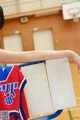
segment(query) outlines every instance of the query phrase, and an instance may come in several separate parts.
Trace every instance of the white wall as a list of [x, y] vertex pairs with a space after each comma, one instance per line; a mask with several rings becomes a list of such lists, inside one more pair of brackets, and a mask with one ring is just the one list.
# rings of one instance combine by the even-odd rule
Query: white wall
[[41, 8], [40, 0], [26, 0], [22, 2], [22, 0], [20, 0], [20, 12], [26, 12], [36, 10], [42, 9]]
[[43, 8], [48, 8], [61, 6], [62, 0], [50, 0], [52, 1], [48, 0], [42, 0], [42, 4]]
[[23, 12], [28, 12], [36, 10], [41, 10], [47, 8], [52, 8], [62, 6], [60, 5], [64, 2], [79, 1], [77, 0], [0, 0], [0, 4], [3, 8], [4, 9], [4, 13], [5, 15], [9, 15], [14, 14], [20, 12], [18, 13]]
[[8, 1], [4, 0], [5, 1], [1, 0], [0, 1], [0, 6], [2, 6], [4, 11], [4, 15], [7, 15], [17, 13], [17, 9], [16, 0], [6, 0]]

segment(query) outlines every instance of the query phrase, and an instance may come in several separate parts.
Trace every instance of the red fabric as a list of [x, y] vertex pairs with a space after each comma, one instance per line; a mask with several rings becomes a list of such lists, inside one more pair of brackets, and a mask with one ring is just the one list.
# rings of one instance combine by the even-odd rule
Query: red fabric
[[[11, 110], [15, 111], [13, 110], [19, 111], [20, 94], [19, 89], [20, 88], [18, 88], [22, 81], [21, 80], [20, 78], [19, 80], [19, 75], [17, 74], [20, 74], [19, 70], [20, 69], [16, 66], [12, 67], [5, 67], [4, 72], [3, 70], [1, 75], [3, 76], [7, 75], [6, 76], [5, 80], [1, 82], [0, 80], [0, 90], [1, 88], [0, 93], [0, 98], [1, 96], [0, 103], [0, 110], [3, 111], [1, 110], [6, 110], [11, 111]], [[15, 88], [13, 88], [13, 93], [11, 89], [13, 86], [14, 85], [16, 84], [19, 86]], [[12, 98], [12, 103], [10, 104], [7, 103], [7, 99], [11, 100]]]
[[9, 120], [16, 120], [16, 117], [14, 116], [10, 116]]
[[[24, 90], [23, 90], [26, 83], [26, 79], [25, 79], [23, 74], [21, 72], [18, 66], [12, 66], [14, 67], [10, 66], [7, 66], [9, 67], [5, 67], [3, 70], [1, 67], [0, 71], [1, 75], [0, 73], [1, 76], [0, 81], [0, 98], [1, 96], [0, 103], [0, 111], [2, 111], [6, 110], [10, 112], [11, 114], [12, 112], [14, 116], [10, 116], [10, 120], [17, 120], [15, 116], [15, 111], [17, 111], [16, 114], [19, 112], [20, 108], [20, 101], [23, 103], [21, 103], [23, 111], [25, 115], [21, 114], [19, 116], [18, 120], [22, 120], [24, 119], [21, 119], [21, 115], [24, 115], [22, 116], [27, 118], [25, 119], [24, 120], [28, 120], [26, 119], [29, 118], [29, 113], [27, 103], [24, 92]], [[20, 94], [21, 92], [22, 94], [22, 95]], [[22, 98], [22, 102], [21, 100]], [[3, 79], [4, 78], [6, 79]]]

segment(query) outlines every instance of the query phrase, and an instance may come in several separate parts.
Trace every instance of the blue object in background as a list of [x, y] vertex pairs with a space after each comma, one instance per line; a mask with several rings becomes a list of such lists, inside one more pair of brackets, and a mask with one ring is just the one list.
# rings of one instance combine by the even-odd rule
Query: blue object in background
[[[64, 110], [58, 110], [54, 113], [49, 115], [43, 116], [37, 118], [33, 118], [32, 120], [50, 120], [55, 118], [59, 116], [63, 111]], [[32, 119], [30, 119], [30, 120], [31, 120]]]

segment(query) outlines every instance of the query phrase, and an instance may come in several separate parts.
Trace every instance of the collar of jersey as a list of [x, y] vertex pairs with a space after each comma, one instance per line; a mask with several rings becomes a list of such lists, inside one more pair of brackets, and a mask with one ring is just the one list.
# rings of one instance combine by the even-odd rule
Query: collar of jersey
[[11, 72], [13, 67], [11, 66], [6, 66], [1, 68], [0, 69], [0, 82], [4, 82], [7, 81], [8, 78]]

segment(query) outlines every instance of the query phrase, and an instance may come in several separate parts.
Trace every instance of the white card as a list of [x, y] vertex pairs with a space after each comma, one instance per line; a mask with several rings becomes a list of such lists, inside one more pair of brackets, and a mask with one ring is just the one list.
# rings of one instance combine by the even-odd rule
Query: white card
[[38, 63], [40, 64], [32, 65], [24, 67], [21, 68], [23, 73], [27, 80], [26, 89], [25, 88], [27, 100], [29, 110], [30, 116], [33, 115], [37, 115], [46, 113], [54, 111], [53, 110], [52, 104], [51, 100], [49, 88], [47, 79], [46, 70], [44, 63]]
[[77, 106], [76, 105], [76, 103], [74, 91], [72, 80], [70, 68], [69, 63], [67, 58], [65, 58], [63, 59], [47, 60], [46, 63], [47, 74], [48, 76], [49, 84], [52, 100], [54, 109], [58, 110], [61, 109], [69, 108]]

